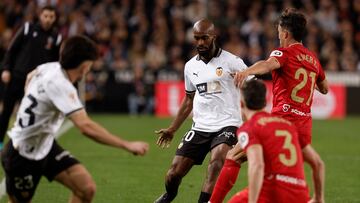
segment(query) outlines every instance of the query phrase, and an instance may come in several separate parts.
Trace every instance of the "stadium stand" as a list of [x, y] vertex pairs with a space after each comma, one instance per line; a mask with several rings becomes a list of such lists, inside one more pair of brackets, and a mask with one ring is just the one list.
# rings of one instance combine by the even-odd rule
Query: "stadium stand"
[[159, 80], [165, 80], [178, 81], [183, 79], [182, 71], [185, 62], [194, 55], [192, 48], [191, 26], [196, 20], [207, 17], [215, 22], [222, 37], [218, 42], [227, 50], [241, 56], [248, 66], [260, 59], [266, 58], [271, 50], [278, 46], [277, 34], [274, 28], [277, 17], [283, 8], [296, 7], [308, 15], [308, 32], [304, 41], [305, 45], [318, 54], [324, 67], [327, 72], [346, 72], [360, 74], [360, 0], [322, 0], [318, 1], [302, 0], [259, 0], [249, 1], [227, 0], [222, 1], [218, 0], [123, 0], [119, 1], [113, 0], [33, 0], [24, 1], [18, 0], [1, 0], [0, 5], [0, 59], [2, 59], [12, 37], [18, 28], [26, 21], [33, 21], [39, 8], [47, 4], [53, 4], [58, 10], [59, 16], [58, 23], [62, 34], [67, 37], [77, 34], [85, 34], [97, 42], [102, 56], [96, 63], [92, 72], [87, 75], [86, 97], [89, 110], [94, 111], [129, 112], [133, 114], [142, 113], [152, 113], [154, 104], [154, 83]]

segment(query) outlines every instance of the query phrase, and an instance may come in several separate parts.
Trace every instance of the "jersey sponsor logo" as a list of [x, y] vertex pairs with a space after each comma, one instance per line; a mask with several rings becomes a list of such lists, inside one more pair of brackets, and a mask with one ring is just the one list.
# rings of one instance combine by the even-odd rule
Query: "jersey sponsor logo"
[[196, 85], [198, 91], [201, 96], [205, 95], [221, 93], [221, 86], [219, 81], [212, 81], [214, 82], [201, 83]]
[[197, 73], [193, 72], [193, 75], [199, 77], [198, 74], [200, 72], [195, 72]]
[[275, 50], [271, 52], [270, 57], [273, 56], [277, 57], [281, 57], [283, 54], [283, 52], [278, 50]]
[[238, 136], [238, 140], [240, 144], [240, 145], [243, 149], [248, 145], [249, 141], [249, 137], [247, 132], [240, 132]]
[[305, 187], [306, 185], [306, 184], [305, 180], [294, 177], [283, 175], [277, 174], [276, 176], [276, 180], [292, 184], [301, 186]]
[[221, 76], [223, 72], [223, 68], [221, 67], [217, 67], [216, 70], [216, 75], [220, 77]]
[[201, 83], [196, 85], [197, 89], [200, 94], [207, 92], [207, 83]]

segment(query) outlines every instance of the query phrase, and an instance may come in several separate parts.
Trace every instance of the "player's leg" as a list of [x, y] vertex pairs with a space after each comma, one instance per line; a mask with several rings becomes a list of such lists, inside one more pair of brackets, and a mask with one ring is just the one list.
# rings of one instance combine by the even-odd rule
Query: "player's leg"
[[203, 185], [201, 194], [199, 198], [199, 202], [205, 202], [209, 201], [212, 192], [218, 176], [223, 166], [226, 156], [228, 152], [237, 142], [236, 133], [237, 127], [231, 126], [227, 126], [222, 129], [213, 135], [212, 134], [213, 140], [212, 138], [210, 149], [211, 147], [211, 156], [206, 178]]
[[208, 134], [209, 133], [191, 130], [184, 135], [177, 149], [176, 154], [174, 158], [171, 166], [167, 173], [165, 180], [166, 193], [159, 197], [155, 202], [159, 203], [163, 203], [170, 202], [176, 197], [178, 190], [180, 184], [182, 179], [189, 171], [193, 165], [201, 165], [206, 156], [209, 151], [212, 138], [209, 138]]
[[296, 118], [293, 122], [296, 126], [298, 130], [299, 134], [299, 139], [302, 150], [304, 161], [310, 165], [312, 169], [312, 176], [314, 187], [314, 195], [313, 199], [319, 202], [324, 202], [324, 193], [325, 169], [325, 165], [320, 156], [311, 145], [311, 141], [312, 117], [305, 117], [303, 118]]
[[224, 143], [218, 145], [211, 150], [211, 154], [210, 163], [209, 162], [206, 178], [202, 188], [202, 191], [198, 202], [208, 202], [209, 200], [218, 176], [223, 166], [227, 152], [232, 148], [228, 145]]
[[46, 158], [46, 164], [43, 169], [44, 175], [49, 181], [56, 180], [64, 185], [72, 191], [71, 201], [69, 201], [73, 203], [82, 202], [91, 202], [94, 196], [96, 187], [94, 182], [91, 176], [84, 166], [79, 163], [79, 161], [72, 156], [69, 151], [65, 151], [55, 140], [49, 153]]
[[311, 166], [312, 170], [312, 175], [314, 187], [314, 195], [313, 200], [316, 202], [324, 202], [324, 195], [325, 175], [325, 165], [320, 156], [310, 144], [305, 147], [302, 149], [304, 161], [308, 163]]
[[227, 194], [231, 189], [235, 183], [239, 173], [240, 169], [240, 164], [244, 161], [244, 157], [246, 157], [246, 155], [244, 151], [240, 148], [239, 144], [237, 144], [226, 154], [226, 159], [218, 177], [211, 196], [210, 201], [212, 203], [219, 203], [223, 202], [224, 199]]
[[83, 203], [92, 202], [92, 200], [95, 194], [96, 188], [95, 182], [93, 180], [91, 176], [84, 166], [80, 164], [76, 164], [68, 168], [56, 175], [54, 179], [64, 185], [72, 191], [72, 195], [70, 199], [70, 203]]
[[194, 160], [190, 158], [182, 156], [176, 155], [173, 160], [171, 166], [166, 175], [165, 179], [165, 183], [166, 193], [160, 196], [155, 202], [158, 203], [165, 203], [170, 202], [176, 197], [178, 190], [180, 184], [183, 177], [187, 174], [194, 164]]
[[30, 202], [34, 194], [41, 177], [42, 165], [42, 161], [35, 161], [29, 160], [21, 156], [18, 152], [13, 146], [11, 140], [10, 140], [3, 150], [1, 156], [1, 161], [5, 172], [6, 184], [6, 191], [9, 197], [9, 201], [13, 203], [24, 202]]

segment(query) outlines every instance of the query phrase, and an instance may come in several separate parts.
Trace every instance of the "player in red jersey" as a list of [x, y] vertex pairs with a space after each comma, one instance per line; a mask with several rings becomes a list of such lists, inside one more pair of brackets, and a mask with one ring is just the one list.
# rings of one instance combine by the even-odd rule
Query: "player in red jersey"
[[[243, 150], [246, 152], [249, 164], [248, 171], [248, 178], [249, 186], [245, 189], [235, 195], [230, 199], [229, 203], [253, 202], [268, 203], [272, 202], [283, 203], [306, 203], [309, 199], [308, 191], [304, 177], [303, 159], [296, 128], [292, 123], [283, 118], [269, 114], [263, 110], [266, 104], [266, 88], [263, 82], [255, 80], [250, 80], [241, 88], [242, 98], [241, 96], [242, 117], [245, 122], [239, 129], [237, 133], [239, 142], [238, 149], [231, 150], [239, 152]], [[224, 199], [217, 199], [212, 196], [210, 200], [211, 203], [218, 203]], [[218, 180], [220, 182], [224, 172], [222, 171]], [[234, 161], [233, 168], [236, 168]]]
[[311, 146], [311, 138], [312, 120], [310, 111], [311, 107], [314, 89], [324, 94], [328, 93], [328, 84], [320, 63], [315, 54], [310, 51], [302, 45], [301, 41], [306, 29], [306, 21], [305, 16], [294, 9], [286, 9], [280, 17], [278, 27], [278, 34], [281, 48], [275, 49], [266, 61], [259, 61], [247, 69], [241, 72], [237, 72], [235, 76], [235, 83], [240, 87], [248, 75], [263, 74], [272, 71], [273, 85], [273, 92], [274, 96], [272, 113], [290, 120], [298, 128], [300, 143], [303, 153], [304, 160], [311, 165], [313, 173], [314, 191], [314, 196], [311, 202], [324, 202], [324, 191], [325, 165], [318, 154]]

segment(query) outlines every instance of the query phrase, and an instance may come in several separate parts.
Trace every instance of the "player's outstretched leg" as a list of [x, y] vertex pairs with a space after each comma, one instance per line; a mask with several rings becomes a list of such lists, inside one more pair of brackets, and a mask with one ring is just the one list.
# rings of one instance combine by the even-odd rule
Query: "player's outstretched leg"
[[181, 156], [175, 156], [173, 160], [172, 164], [166, 175], [165, 182], [166, 193], [162, 194], [156, 201], [155, 199], [155, 203], [168, 203], [172, 201], [176, 197], [178, 190], [180, 184], [183, 177], [187, 174], [194, 164], [193, 160], [189, 158]]
[[311, 145], [307, 145], [307, 146], [303, 148], [303, 153], [304, 161], [308, 163], [311, 166], [312, 170], [312, 176], [314, 187], [314, 192], [313, 201], [318, 202], [324, 202], [324, 195], [325, 175], [325, 164], [322, 160], [320, 156]]
[[69, 202], [74, 203], [79, 203], [92, 202], [96, 190], [96, 186], [91, 176], [84, 166], [80, 164], [76, 164], [58, 174], [55, 178], [55, 180], [61, 183], [71, 190], [72, 191], [72, 195]]

